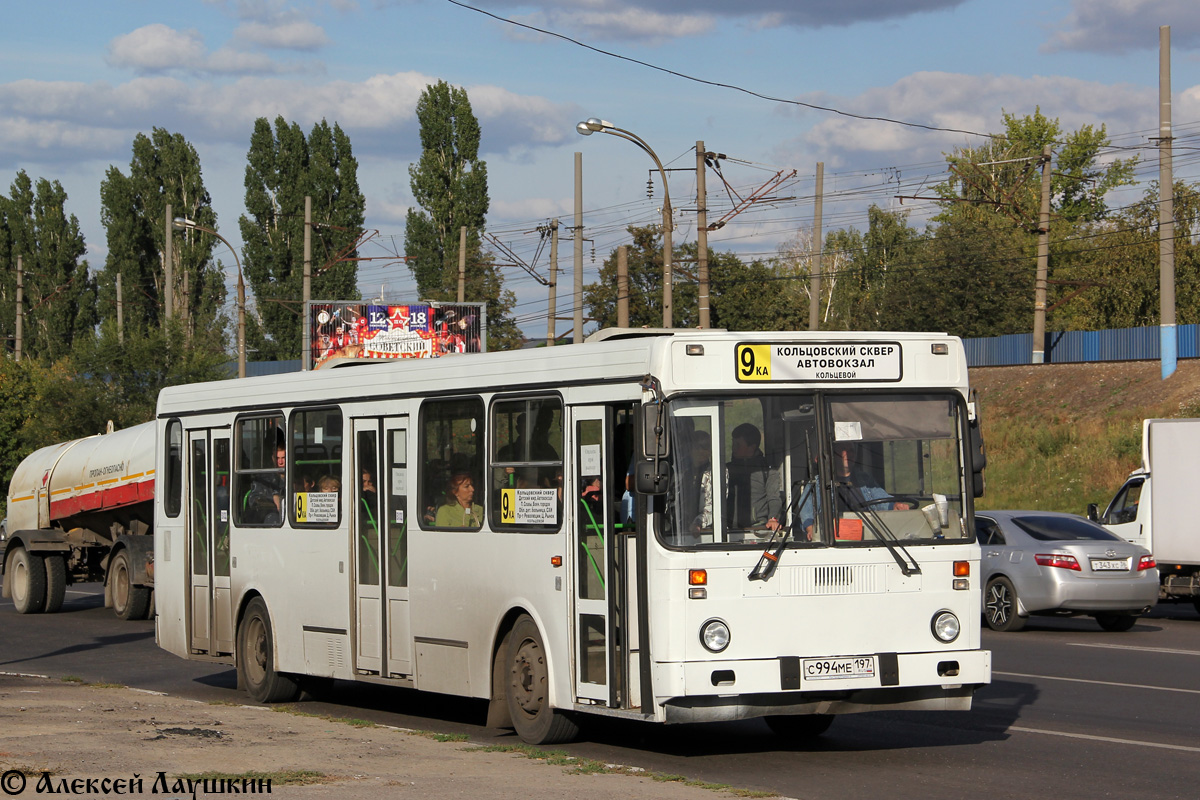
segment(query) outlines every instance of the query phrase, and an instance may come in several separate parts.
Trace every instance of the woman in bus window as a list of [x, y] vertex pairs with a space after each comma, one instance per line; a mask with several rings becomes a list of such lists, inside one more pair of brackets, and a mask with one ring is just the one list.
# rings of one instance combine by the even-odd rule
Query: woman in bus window
[[472, 478], [466, 472], [457, 472], [450, 479], [446, 494], [446, 502], [438, 509], [434, 523], [436, 527], [457, 528], [477, 528], [482, 525], [483, 513], [482, 506], [473, 502], [475, 490]]

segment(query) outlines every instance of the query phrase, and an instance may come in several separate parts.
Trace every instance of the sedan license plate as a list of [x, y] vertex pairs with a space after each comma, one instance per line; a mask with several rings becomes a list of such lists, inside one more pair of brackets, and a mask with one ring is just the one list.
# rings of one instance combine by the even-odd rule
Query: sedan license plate
[[801, 671], [803, 680], [825, 680], [851, 678], [873, 678], [876, 674], [876, 656], [857, 656], [832, 658], [806, 659], [802, 660]]
[[1129, 563], [1128, 559], [1114, 560], [1098, 560], [1094, 559], [1090, 561], [1090, 565], [1093, 572], [1102, 571], [1129, 571]]

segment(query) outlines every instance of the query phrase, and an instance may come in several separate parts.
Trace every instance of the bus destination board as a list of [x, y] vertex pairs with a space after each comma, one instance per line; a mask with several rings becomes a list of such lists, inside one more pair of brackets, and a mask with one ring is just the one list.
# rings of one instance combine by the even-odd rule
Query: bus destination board
[[825, 341], [798, 343], [743, 343], [736, 346], [735, 376], [739, 382], [875, 382], [898, 381], [902, 378], [902, 348], [898, 342], [849, 342]]

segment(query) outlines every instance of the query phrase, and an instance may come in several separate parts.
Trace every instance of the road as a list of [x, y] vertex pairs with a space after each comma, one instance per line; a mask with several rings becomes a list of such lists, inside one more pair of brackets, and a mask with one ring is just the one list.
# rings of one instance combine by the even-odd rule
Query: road
[[[988, 798], [1195, 798], [1200, 790], [1200, 618], [1190, 605], [1158, 607], [1129, 633], [1105, 633], [1090, 619], [1034, 619], [1024, 631], [1013, 634], [984, 633], [984, 645], [993, 651], [994, 683], [977, 694], [971, 713], [884, 713], [841, 717], [818, 745], [793, 747], [772, 736], [760, 721], [676, 727], [609, 721], [587, 726], [580, 741], [562, 748], [576, 755], [809, 800], [855, 797], [895, 800], [957, 798], [981, 792]], [[71, 586], [62, 614], [21, 616], [8, 600], [0, 601], [0, 671], [113, 682], [200, 699], [243, 702], [232, 668], [180, 660], [156, 648], [152, 622], [121, 622], [102, 606], [98, 585]], [[326, 701], [305, 704], [315, 713], [349, 716], [404, 727], [467, 735], [482, 743], [515, 743], [513, 735], [482, 727], [484, 703], [396, 689], [340, 683]]]

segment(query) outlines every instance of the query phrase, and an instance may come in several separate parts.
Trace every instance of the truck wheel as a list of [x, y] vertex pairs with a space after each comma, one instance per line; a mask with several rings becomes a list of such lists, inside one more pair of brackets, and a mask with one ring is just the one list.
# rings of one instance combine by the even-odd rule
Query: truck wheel
[[133, 585], [128, 550], [123, 549], [113, 557], [108, 569], [114, 613], [117, 617], [123, 620], [145, 619], [149, 609], [150, 591], [147, 587]]
[[66, 583], [66, 563], [64, 557], [51, 555], [44, 558], [46, 569], [46, 603], [44, 613], [57, 613], [61, 608], [65, 599]]
[[299, 685], [290, 676], [274, 671], [273, 634], [268, 610], [261, 598], [256, 597], [249, 603], [238, 630], [236, 646], [236, 664], [240, 683], [254, 700], [263, 703], [287, 702], [297, 699], [300, 694]]
[[11, 596], [16, 610], [22, 614], [33, 614], [42, 612], [46, 602], [46, 570], [43, 557], [29, 552], [22, 547], [18, 547], [10, 554], [5, 579], [11, 582]]
[[984, 615], [987, 625], [993, 630], [1005, 632], [1020, 631], [1025, 625], [1026, 619], [1018, 615], [1018, 601], [1015, 589], [1010, 581], [1004, 577], [995, 577], [987, 585], [984, 595]]
[[528, 615], [522, 615], [517, 621], [510, 636], [507, 661], [508, 671], [506, 698], [514, 730], [523, 741], [532, 744], [553, 744], [572, 740], [578, 734], [578, 725], [566, 714], [549, 706], [549, 673], [545, 650], [537, 625]]

